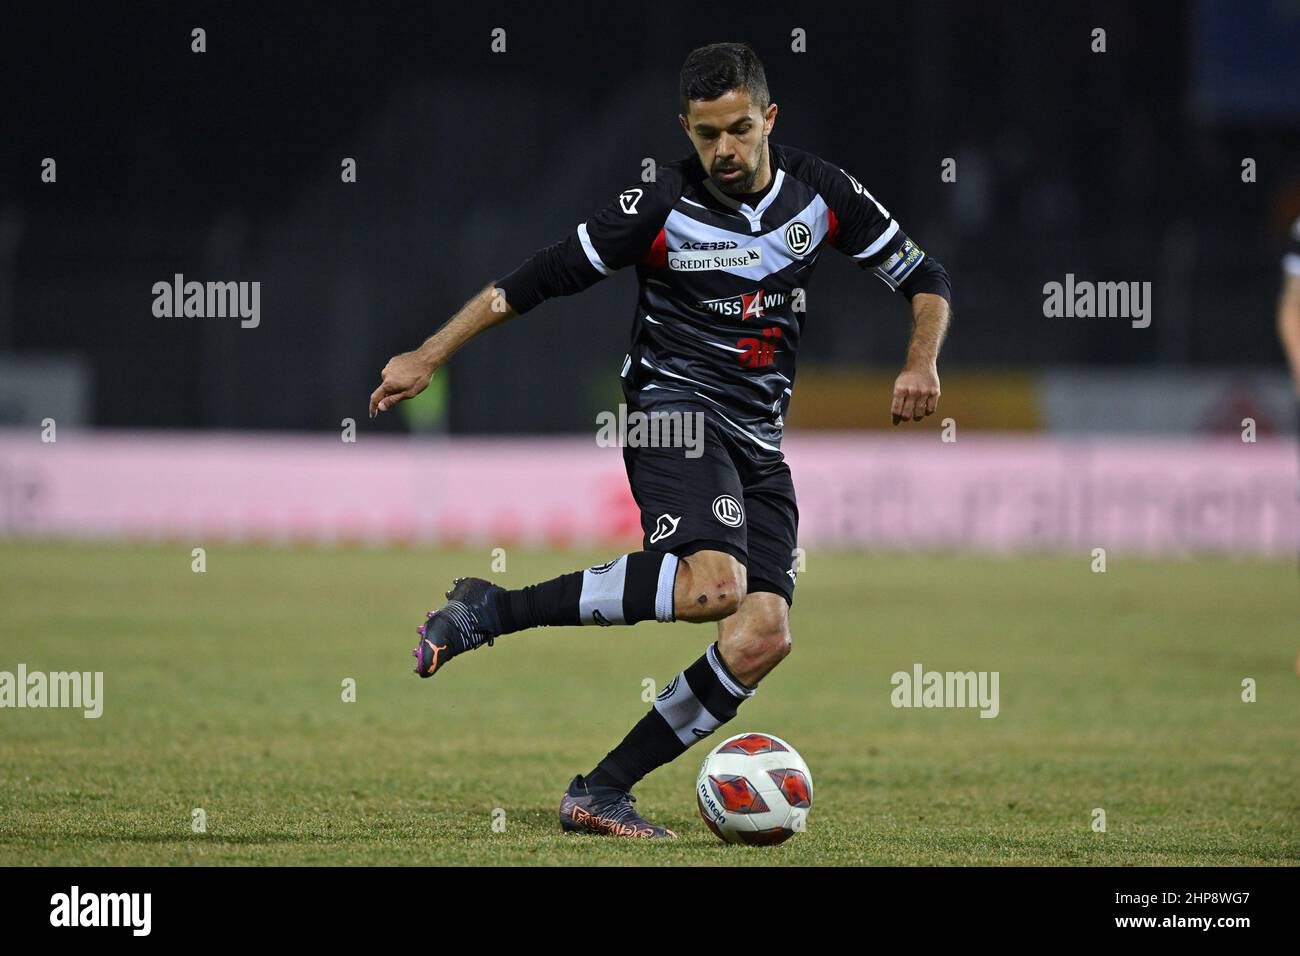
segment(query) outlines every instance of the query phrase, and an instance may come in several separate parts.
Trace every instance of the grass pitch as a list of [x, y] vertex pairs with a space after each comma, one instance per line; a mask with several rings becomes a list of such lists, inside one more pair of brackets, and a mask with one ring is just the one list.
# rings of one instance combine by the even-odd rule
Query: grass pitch
[[[808, 832], [777, 848], [725, 847], [708, 832], [695, 811], [692, 782], [708, 745], [700, 745], [638, 786], [639, 809], [682, 835], [673, 843], [560, 836], [554, 811], [571, 775], [588, 770], [645, 711], [644, 679], [657, 688], [704, 651], [714, 627], [644, 623], [633, 628], [547, 629], [506, 637], [423, 682], [411, 674], [415, 627], [457, 574], [483, 574], [513, 587], [608, 559], [601, 553], [510, 553], [508, 573], [491, 575], [487, 552], [208, 548], [206, 573], [191, 572], [190, 546], [20, 544], [0, 542], [0, 671], [104, 671], [104, 714], [97, 721], [70, 710], [0, 710], [0, 864], [1294, 864], [1300, 854], [1300, 591], [1294, 564], [1247, 562], [1150, 563], [1112, 557], [1107, 574], [1090, 573], [1090, 559], [811, 554], [793, 612], [794, 651], [723, 731], [769, 730], [801, 749], [817, 786]], [[894, 709], [889, 676], [919, 662], [928, 670], [999, 671], [1000, 715], [986, 720], [970, 709]], [[1245, 677], [1257, 682], [1257, 702], [1241, 700]], [[1106, 811], [1106, 833], [1093, 832], [1094, 808]], [[356, 680], [356, 702], [342, 701], [344, 679]], [[192, 832], [195, 809], [206, 813], [206, 833]]]

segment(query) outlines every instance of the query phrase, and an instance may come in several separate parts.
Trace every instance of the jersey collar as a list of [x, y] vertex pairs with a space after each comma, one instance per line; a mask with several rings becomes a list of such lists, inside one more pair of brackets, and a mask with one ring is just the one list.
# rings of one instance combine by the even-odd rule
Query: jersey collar
[[[718, 188], [711, 178], [706, 175], [703, 181], [704, 188], [721, 204], [743, 216], [748, 220], [752, 232], [761, 232], [761, 220], [763, 214], [775, 200], [781, 188], [785, 171], [778, 166], [773, 172], [773, 181], [769, 190], [756, 206], [752, 207], [735, 199]], [[769, 150], [769, 154], [774, 161], [773, 151]]]

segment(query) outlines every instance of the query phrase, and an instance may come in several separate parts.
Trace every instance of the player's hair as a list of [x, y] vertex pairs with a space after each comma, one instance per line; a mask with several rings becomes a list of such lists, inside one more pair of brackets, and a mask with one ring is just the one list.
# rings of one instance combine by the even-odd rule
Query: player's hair
[[686, 115], [690, 100], [713, 100], [733, 90], [746, 89], [754, 105], [765, 109], [771, 100], [763, 65], [752, 48], [743, 43], [715, 43], [695, 49], [687, 57], [680, 72], [679, 89], [681, 112]]

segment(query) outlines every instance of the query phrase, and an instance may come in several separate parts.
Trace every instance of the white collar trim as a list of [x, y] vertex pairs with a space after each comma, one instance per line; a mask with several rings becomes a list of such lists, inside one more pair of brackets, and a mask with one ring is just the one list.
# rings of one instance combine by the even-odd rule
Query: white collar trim
[[716, 186], [711, 177], [704, 180], [705, 187], [714, 198], [728, 207], [744, 216], [749, 222], [752, 231], [758, 231], [761, 227], [761, 219], [763, 214], [776, 198], [781, 188], [784, 178], [784, 170], [779, 168], [775, 170], [771, 188], [756, 207], [751, 207], [726, 194]]

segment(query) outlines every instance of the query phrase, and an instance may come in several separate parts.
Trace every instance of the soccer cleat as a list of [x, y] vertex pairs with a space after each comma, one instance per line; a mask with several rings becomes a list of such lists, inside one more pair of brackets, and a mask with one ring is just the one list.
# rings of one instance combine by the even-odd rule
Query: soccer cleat
[[427, 622], [416, 629], [422, 640], [412, 652], [417, 661], [415, 672], [422, 678], [431, 677], [456, 656], [486, 644], [491, 646], [500, 632], [499, 618], [490, 598], [494, 592], [504, 592], [504, 589], [478, 578], [456, 578], [452, 589], [446, 592], [447, 602], [441, 609], [428, 612]]
[[562, 830], [566, 833], [581, 833], [639, 838], [676, 838], [676, 834], [667, 828], [651, 823], [640, 816], [632, 806], [636, 798], [629, 792], [610, 787], [589, 787], [581, 774], [570, 783], [561, 801], [559, 814]]

